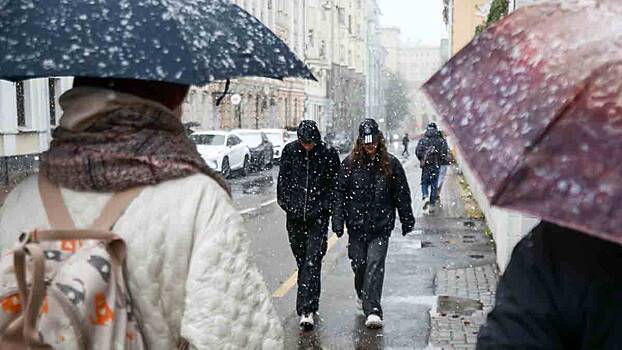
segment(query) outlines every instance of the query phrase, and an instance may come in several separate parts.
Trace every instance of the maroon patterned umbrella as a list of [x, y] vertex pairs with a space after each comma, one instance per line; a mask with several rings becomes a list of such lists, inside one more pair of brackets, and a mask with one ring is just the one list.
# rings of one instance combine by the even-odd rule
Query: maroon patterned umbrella
[[487, 196], [493, 205], [521, 211], [561, 225], [577, 229], [622, 244], [622, 0], [588, 0], [526, 7], [515, 12], [477, 37], [441, 69], [424, 87], [458, 144], [467, 162], [484, 186]]

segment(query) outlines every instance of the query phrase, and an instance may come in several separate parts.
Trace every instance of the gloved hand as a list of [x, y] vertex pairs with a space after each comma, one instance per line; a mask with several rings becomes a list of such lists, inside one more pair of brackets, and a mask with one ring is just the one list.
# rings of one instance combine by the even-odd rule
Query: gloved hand
[[414, 230], [414, 227], [402, 227], [402, 235], [405, 236], [410, 233]]
[[332, 223], [332, 231], [336, 234], [338, 238], [341, 238], [344, 234], [345, 230], [344, 229], [344, 225], [343, 223], [339, 224], [339, 223], [334, 221], [334, 217]]

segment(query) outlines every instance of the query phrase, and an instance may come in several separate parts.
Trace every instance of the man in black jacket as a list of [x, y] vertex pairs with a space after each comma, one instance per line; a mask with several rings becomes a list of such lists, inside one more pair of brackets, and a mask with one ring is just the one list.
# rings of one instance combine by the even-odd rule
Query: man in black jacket
[[323, 143], [319, 129], [314, 121], [303, 120], [298, 129], [298, 140], [287, 144], [282, 152], [277, 190], [278, 203], [287, 214], [287, 227], [290, 245], [298, 266], [298, 290], [296, 308], [298, 315], [301, 316], [300, 325], [306, 331], [314, 328], [314, 315], [318, 311], [321, 283], [321, 266], [323, 257], [327, 249], [327, 238], [331, 209], [332, 191], [339, 167], [339, 156], [336, 150], [329, 148]]
[[363, 310], [367, 318], [365, 323], [368, 328], [382, 328], [383, 313], [381, 306], [381, 299], [384, 275], [384, 269], [390, 236], [395, 226], [397, 209], [402, 225], [402, 234], [405, 235], [413, 230], [415, 222], [411, 204], [411, 193], [403, 167], [395, 157], [387, 152], [384, 138], [374, 119], [366, 119], [360, 126], [359, 137], [352, 153], [343, 161], [339, 174], [337, 189], [335, 195], [333, 222], [333, 230], [339, 237], [344, 234], [344, 225], [347, 226], [349, 238], [348, 253], [355, 276], [355, 289]]
[[[422, 170], [421, 182], [424, 207], [423, 209], [433, 211], [438, 199], [438, 181], [441, 165], [447, 164], [448, 154], [448, 148], [447, 143], [440, 133], [435, 123], [430, 123], [427, 128], [423, 138], [419, 142], [416, 149], [416, 155], [420, 163]], [[429, 194], [429, 201], [427, 200]]]

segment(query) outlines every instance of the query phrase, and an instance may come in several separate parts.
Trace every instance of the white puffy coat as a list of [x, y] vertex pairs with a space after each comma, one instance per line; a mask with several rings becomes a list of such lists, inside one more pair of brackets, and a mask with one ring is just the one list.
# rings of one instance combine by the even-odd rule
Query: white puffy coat
[[[224, 191], [215, 181], [204, 175], [196, 175], [186, 178], [167, 182], [144, 189], [112, 230], [125, 239], [128, 246], [128, 279], [135, 306], [139, 313], [146, 343], [149, 349], [175, 349], [180, 336], [187, 339], [195, 349], [283, 349], [283, 330], [272, 305], [271, 298], [262, 277], [250, 256], [248, 238], [241, 218]], [[23, 182], [10, 194], [0, 212], [0, 247], [4, 251], [12, 247], [22, 231], [49, 226], [38, 189], [37, 180], [35, 175]], [[86, 228], [99, 214], [111, 194], [76, 192], [63, 189], [62, 194], [77, 226]]]

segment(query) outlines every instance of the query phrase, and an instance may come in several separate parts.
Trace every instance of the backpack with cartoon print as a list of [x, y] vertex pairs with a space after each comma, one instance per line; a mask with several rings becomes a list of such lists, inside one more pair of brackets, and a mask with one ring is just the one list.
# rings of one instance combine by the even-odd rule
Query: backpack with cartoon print
[[87, 229], [77, 230], [62, 197], [60, 188], [50, 182], [44, 175], [39, 175], [39, 188], [51, 228], [44, 230], [36, 230], [22, 234], [13, 251], [0, 259], [0, 349], [126, 349], [139, 350], [145, 348], [139, 327], [132, 311], [131, 301], [124, 274], [126, 247], [125, 242], [110, 230], [141, 190], [137, 189], [115, 194], [104, 208], [99, 218]]

